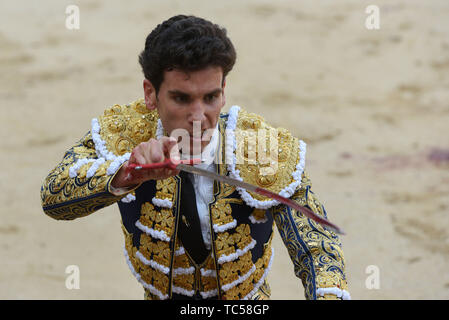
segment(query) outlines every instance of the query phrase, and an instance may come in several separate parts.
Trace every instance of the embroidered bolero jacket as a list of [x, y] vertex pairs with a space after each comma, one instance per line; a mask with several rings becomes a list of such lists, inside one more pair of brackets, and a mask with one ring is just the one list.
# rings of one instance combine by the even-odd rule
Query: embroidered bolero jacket
[[[118, 203], [122, 219], [122, 228], [125, 240], [124, 255], [132, 273], [145, 289], [145, 299], [170, 299], [176, 295], [188, 297], [199, 295], [204, 299], [269, 299], [270, 293], [266, 278], [273, 260], [274, 253], [271, 243], [275, 224], [293, 262], [295, 275], [302, 281], [307, 299], [349, 299], [344, 258], [339, 237], [298, 212], [265, 197], [215, 181], [213, 201], [209, 205], [212, 241], [211, 254], [200, 267], [194, 263], [178, 237], [181, 178], [177, 175], [164, 180], [146, 182], [120, 196], [111, 193], [111, 181], [122, 164], [129, 159], [131, 150], [140, 143], [159, 136], [157, 111], [149, 111], [141, 99], [126, 105], [115, 105], [105, 110], [103, 115], [92, 120], [91, 129], [82, 139], [66, 152], [62, 160], [45, 179], [41, 189], [42, 206], [45, 214], [55, 219], [70, 220], [86, 216], [113, 203]], [[270, 127], [264, 119], [234, 105], [227, 114], [219, 115], [219, 145], [216, 156], [216, 169], [219, 173], [263, 187], [294, 200], [326, 218], [326, 210], [311, 189], [311, 182], [305, 170], [306, 144], [291, 135], [286, 129]]]

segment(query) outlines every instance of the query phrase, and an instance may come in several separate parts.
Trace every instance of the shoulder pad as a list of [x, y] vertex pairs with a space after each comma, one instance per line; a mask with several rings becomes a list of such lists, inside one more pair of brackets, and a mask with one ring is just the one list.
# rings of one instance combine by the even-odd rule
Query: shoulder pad
[[100, 150], [107, 154], [110, 152], [116, 156], [121, 156], [132, 151], [134, 147], [142, 142], [147, 141], [151, 138], [155, 138], [158, 118], [158, 114], [156, 110], [148, 110], [142, 98], [136, 101], [125, 105], [115, 105], [105, 110], [103, 115], [97, 119], [93, 119], [92, 124], [92, 129], [93, 135], [98, 134], [101, 141], [94, 141], [97, 149], [103, 147], [96, 145], [104, 143], [105, 150]]
[[[286, 197], [292, 196], [301, 183], [301, 177], [304, 172], [306, 145], [303, 141], [293, 137], [287, 129], [272, 127], [260, 116], [253, 113], [249, 113], [237, 106], [230, 109], [227, 126], [227, 162], [230, 175], [235, 178], [271, 191]], [[278, 202], [248, 191], [241, 189], [240, 194], [247, 204], [256, 208], [265, 209], [278, 204]], [[228, 153], [232, 154], [228, 158]]]

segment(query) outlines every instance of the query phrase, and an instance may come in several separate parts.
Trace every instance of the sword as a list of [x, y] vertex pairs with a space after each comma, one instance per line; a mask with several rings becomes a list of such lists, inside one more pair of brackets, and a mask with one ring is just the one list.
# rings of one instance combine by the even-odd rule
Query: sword
[[233, 178], [193, 166], [195, 164], [201, 163], [201, 159], [181, 160], [176, 162], [170, 159], [167, 159], [163, 162], [140, 165], [136, 164], [129, 164], [127, 169], [132, 170], [154, 169], [167, 168], [174, 170], [179, 170], [203, 176], [234, 186], [242, 188], [255, 193], [275, 200], [291, 208], [300, 212], [309, 218], [318, 223], [325, 228], [338, 234], [345, 234], [343, 230], [336, 225], [332, 223], [325, 218], [318, 215], [308, 208], [300, 205], [294, 201], [271, 191]]

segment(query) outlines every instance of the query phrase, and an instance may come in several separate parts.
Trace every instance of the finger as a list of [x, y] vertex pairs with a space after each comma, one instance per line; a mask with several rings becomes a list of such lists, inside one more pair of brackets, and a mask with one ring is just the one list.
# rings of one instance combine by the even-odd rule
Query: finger
[[173, 137], [162, 137], [159, 141], [161, 142], [163, 146], [164, 156], [171, 159], [171, 160], [178, 161], [180, 160], [179, 149], [176, 139]]
[[146, 163], [151, 163], [151, 144], [148, 142], [144, 142], [146, 143], [141, 143], [139, 146], [142, 154], [146, 160]]
[[179, 147], [175, 138], [171, 137], [170, 140], [167, 145], [168, 150], [168, 154], [171, 160], [178, 161], [180, 160], [180, 156]]
[[152, 139], [149, 141], [150, 147], [150, 154], [149, 159], [151, 163], [153, 163], [162, 162], [164, 159], [164, 155], [161, 143], [159, 141]]
[[146, 160], [145, 158], [142, 154], [140, 148], [135, 148], [137, 149], [134, 149], [130, 157], [129, 162], [130, 163], [142, 164], [146, 164]]

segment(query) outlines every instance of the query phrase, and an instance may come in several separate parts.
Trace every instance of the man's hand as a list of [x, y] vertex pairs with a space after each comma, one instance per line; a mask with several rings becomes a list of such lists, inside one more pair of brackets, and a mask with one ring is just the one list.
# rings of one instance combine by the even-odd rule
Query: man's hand
[[167, 178], [178, 174], [180, 170], [174, 170], [166, 168], [160, 169], [144, 169], [137, 171], [131, 170], [127, 170], [128, 164], [136, 164], [141, 165], [161, 162], [168, 158], [177, 161], [180, 159], [179, 150], [176, 139], [171, 137], [163, 137], [159, 140], [151, 139], [147, 142], [141, 143], [133, 149], [129, 161], [125, 162], [124, 164], [117, 173], [111, 183], [112, 187], [117, 188], [132, 187], [149, 180], [158, 180]]

